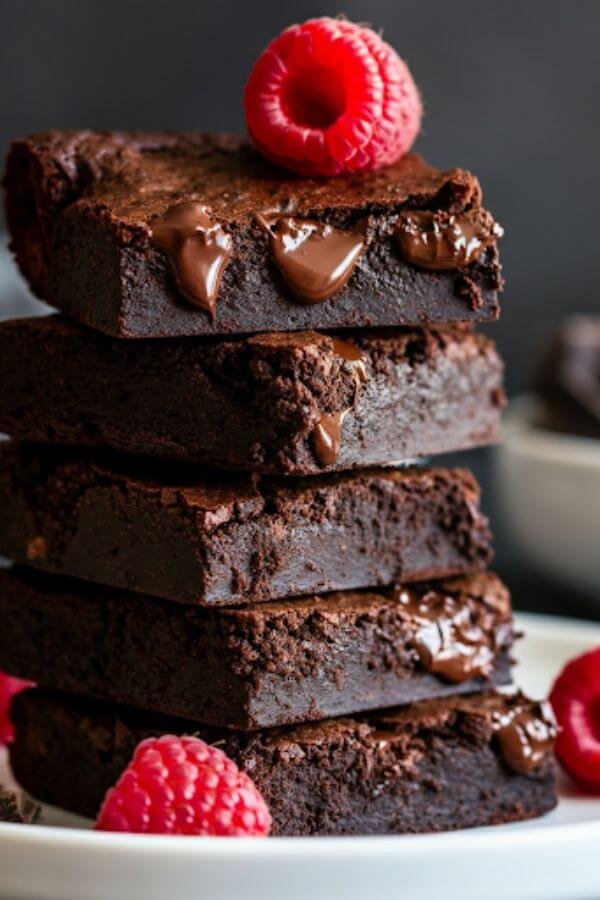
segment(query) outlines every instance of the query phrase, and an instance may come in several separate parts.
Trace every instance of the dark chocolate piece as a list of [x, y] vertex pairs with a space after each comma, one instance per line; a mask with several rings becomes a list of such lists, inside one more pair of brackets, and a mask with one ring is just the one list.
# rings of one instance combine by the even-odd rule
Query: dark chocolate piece
[[548, 341], [538, 366], [534, 384], [535, 389], [545, 402], [545, 408], [540, 418], [541, 424], [554, 430], [600, 439], [600, 316], [574, 316], [567, 319], [554, 332]]
[[25, 791], [18, 789], [11, 789], [0, 785], [0, 822], [20, 824], [30, 824], [35, 821], [41, 809], [40, 805], [33, 800]]
[[10, 321], [0, 324], [0, 431], [29, 441], [107, 447], [124, 452], [198, 463], [225, 469], [277, 474], [306, 474], [376, 465], [392, 465], [406, 459], [489, 443], [499, 439], [502, 404], [502, 365], [491, 341], [460, 326], [346, 336], [345, 344], [354, 344], [362, 360], [351, 359], [335, 337], [316, 333], [268, 334], [245, 339], [136, 342], [113, 341], [55, 315], [42, 318]]
[[[487, 674], [495, 659], [497, 644], [495, 640], [489, 640], [489, 623], [473, 616], [471, 607], [464, 603], [463, 591], [457, 595], [446, 587], [445, 582], [440, 590], [435, 589], [423, 591], [406, 588], [401, 588], [394, 592], [394, 597], [417, 624], [412, 642], [425, 669], [453, 683], [462, 683], [474, 677]], [[467, 577], [465, 584], [467, 590], [480, 590], [484, 597], [492, 586], [487, 575]], [[493, 589], [499, 605], [504, 605], [505, 598], [497, 586]]]
[[253, 482], [247, 478], [211, 480], [194, 469], [105, 460], [60, 450], [0, 443], [0, 555], [51, 572], [60, 573], [187, 603], [207, 606], [252, 603], [294, 595], [441, 578], [483, 569], [491, 558], [491, 535], [480, 509], [480, 491], [471, 473], [456, 469], [424, 469], [374, 470], [293, 480]]
[[538, 705], [518, 694], [513, 698], [492, 694], [424, 701], [396, 711], [243, 734], [199, 728], [196, 723], [147, 715], [39, 691], [20, 693], [14, 704], [17, 738], [11, 749], [11, 763], [20, 782], [43, 800], [94, 818], [106, 791], [117, 780], [141, 738], [162, 733], [192, 733], [216, 743], [250, 775], [265, 798], [273, 818], [273, 835], [375, 834], [440, 831], [526, 819], [543, 814], [557, 805], [553, 753], [548, 749], [533, 770], [526, 775], [514, 771], [503, 758], [493, 721], [519, 705], [534, 722], [545, 723], [545, 715]]
[[532, 717], [530, 708], [526, 705], [516, 704], [507, 711], [498, 711], [494, 714], [492, 723], [496, 732], [502, 754], [506, 762], [513, 770], [522, 774], [528, 774], [536, 769], [547, 754], [551, 752], [557, 735], [557, 728], [550, 705], [546, 702], [540, 705], [538, 715]]
[[[431, 271], [404, 258], [395, 236], [400, 213], [416, 210], [447, 217], [484, 216], [478, 179], [460, 168], [441, 173], [413, 154], [376, 173], [312, 180], [290, 175], [270, 165], [246, 144], [233, 137], [190, 133], [61, 132], [53, 131], [15, 141], [9, 153], [5, 176], [7, 219], [17, 262], [37, 294], [76, 319], [113, 336], [136, 338], [317, 329], [355, 328], [494, 320], [499, 312], [497, 292], [501, 284], [495, 233], [470, 255], [465, 270]], [[227, 247], [194, 237], [185, 240], [186, 265], [175, 262], [175, 277], [163, 244], [156, 246], [156, 222], [183, 203], [201, 207]], [[299, 221], [303, 224], [292, 242], [311, 230], [303, 249], [281, 255], [280, 229]], [[214, 300], [196, 286], [205, 276], [210, 257], [221, 280]], [[325, 245], [314, 237], [327, 233], [327, 265], [314, 257]], [[304, 253], [312, 257], [301, 274], [296, 264]], [[214, 318], [193, 306], [186, 297], [201, 301]], [[259, 218], [269, 223], [284, 222], [265, 230]]]
[[[393, 591], [334, 593], [217, 611], [193, 609], [144, 595], [137, 595], [24, 569], [0, 570], [0, 667], [48, 687], [229, 728], [250, 729], [311, 720], [510, 683], [510, 651], [514, 638], [509, 593], [496, 576], [486, 573], [402, 589], [408, 603], [399, 601]], [[445, 606], [454, 608], [454, 617], [462, 629], [470, 628], [472, 639], [468, 653], [473, 660], [475, 643], [479, 649], [478, 664], [471, 664], [467, 681], [464, 665], [465, 649], [461, 631], [446, 629], [440, 642], [425, 660], [420, 652], [423, 624], [415, 609]]]

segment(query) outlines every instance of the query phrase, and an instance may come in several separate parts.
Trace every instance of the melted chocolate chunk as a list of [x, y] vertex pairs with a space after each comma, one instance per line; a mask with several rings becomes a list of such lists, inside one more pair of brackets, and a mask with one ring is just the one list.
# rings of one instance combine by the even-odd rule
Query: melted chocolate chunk
[[168, 253], [179, 289], [189, 302], [203, 309], [214, 320], [216, 301], [223, 273], [232, 255], [232, 239], [219, 223], [212, 221], [205, 206], [197, 202], [190, 201], [173, 206], [164, 215], [152, 217], [150, 221], [152, 243]]
[[322, 414], [313, 431], [313, 448], [316, 456], [321, 465], [330, 466], [335, 462], [339, 454], [342, 427], [344, 419], [354, 406], [358, 392], [359, 385], [367, 380], [367, 375], [362, 352], [355, 346], [339, 339], [334, 337], [333, 342], [334, 352], [352, 365], [356, 381], [356, 388], [352, 406], [332, 414]]
[[354, 364], [354, 371], [359, 381], [366, 382], [367, 376], [362, 351], [354, 345], [337, 338], [333, 338], [333, 346], [334, 352], [345, 360]]
[[482, 250], [491, 245], [503, 234], [503, 230], [488, 214], [477, 208], [458, 215], [450, 215], [426, 211], [412, 211], [401, 215], [396, 230], [396, 238], [402, 254], [407, 261], [422, 268], [437, 270], [461, 269], [469, 265], [475, 260]]
[[502, 642], [502, 623], [498, 624], [498, 612], [510, 615], [510, 599], [507, 591], [502, 587], [502, 594], [495, 590], [485, 574], [481, 579], [480, 591], [474, 578], [472, 586], [476, 596], [484, 600], [487, 611], [481, 615], [481, 606], [472, 598], [450, 593], [442, 594], [436, 590], [421, 594], [409, 589], [397, 591], [396, 598], [404, 607], [409, 615], [415, 619], [419, 626], [413, 638], [413, 645], [423, 666], [429, 671], [440, 676], [453, 683], [460, 683], [477, 676], [487, 676], [491, 671], [498, 647]]
[[491, 721], [496, 733], [502, 755], [507, 765], [519, 774], [528, 774], [539, 766], [553, 746], [557, 733], [557, 729], [550, 705], [546, 702], [535, 705], [534, 709], [518, 704], [505, 713], [496, 713]]
[[30, 824], [36, 819], [40, 811], [40, 805], [33, 800], [27, 793], [19, 789], [14, 790], [0, 786], [0, 822]]
[[313, 433], [313, 446], [316, 457], [323, 466], [330, 466], [335, 462], [339, 454], [341, 433], [341, 430], [344, 418], [349, 410], [345, 410], [340, 412], [332, 414], [324, 414], [315, 426]]
[[540, 424], [553, 430], [600, 439], [600, 316], [571, 316], [559, 325], [547, 341], [539, 363], [534, 386], [545, 402], [540, 417]]
[[258, 222], [268, 230], [272, 258], [299, 302], [305, 304], [319, 303], [332, 297], [346, 285], [366, 244], [366, 239], [363, 231], [345, 231], [325, 223], [289, 217], [276, 219], [257, 215]]

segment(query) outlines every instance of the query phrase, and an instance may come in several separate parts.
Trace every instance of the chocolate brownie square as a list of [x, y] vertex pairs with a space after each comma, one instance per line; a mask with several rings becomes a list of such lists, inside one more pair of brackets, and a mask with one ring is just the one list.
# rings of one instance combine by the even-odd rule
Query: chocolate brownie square
[[502, 284], [496, 244], [501, 230], [481, 205], [481, 190], [476, 177], [461, 169], [440, 172], [413, 154], [378, 172], [331, 179], [310, 180], [292, 176], [266, 163], [244, 142], [231, 136], [188, 133], [52, 131], [14, 141], [9, 154], [5, 176], [7, 219], [16, 260], [35, 292], [49, 303], [82, 322], [115, 337], [144, 338], [298, 330], [414, 325], [496, 319], [499, 312], [497, 293]]

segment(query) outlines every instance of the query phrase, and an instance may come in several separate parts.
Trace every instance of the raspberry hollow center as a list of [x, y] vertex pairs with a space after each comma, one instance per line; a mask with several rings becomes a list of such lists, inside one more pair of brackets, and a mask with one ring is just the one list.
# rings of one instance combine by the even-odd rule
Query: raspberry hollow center
[[294, 124], [311, 128], [326, 128], [334, 124], [345, 110], [346, 104], [346, 93], [344, 85], [337, 72], [322, 66], [315, 66], [296, 73], [287, 82], [284, 88], [282, 102], [285, 113]]

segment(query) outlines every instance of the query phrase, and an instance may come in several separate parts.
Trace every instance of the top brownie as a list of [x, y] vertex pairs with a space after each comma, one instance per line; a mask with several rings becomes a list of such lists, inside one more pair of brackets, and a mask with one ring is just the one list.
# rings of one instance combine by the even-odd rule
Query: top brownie
[[462, 169], [440, 172], [412, 154], [395, 164], [373, 173], [318, 180], [296, 177], [272, 167], [238, 138], [197, 133], [71, 132], [51, 131], [15, 141], [8, 155], [5, 177], [7, 219], [17, 262], [38, 296], [82, 322], [115, 337], [141, 338], [314, 329], [415, 325], [497, 319], [499, 312], [497, 293], [502, 284], [496, 242], [502, 232], [482, 206], [478, 179]]

